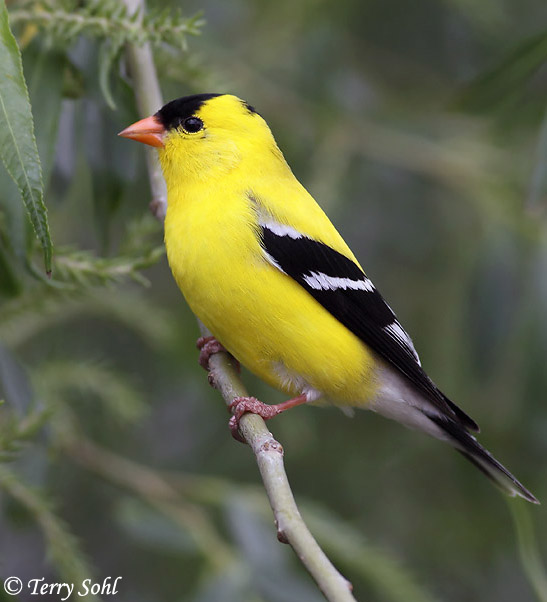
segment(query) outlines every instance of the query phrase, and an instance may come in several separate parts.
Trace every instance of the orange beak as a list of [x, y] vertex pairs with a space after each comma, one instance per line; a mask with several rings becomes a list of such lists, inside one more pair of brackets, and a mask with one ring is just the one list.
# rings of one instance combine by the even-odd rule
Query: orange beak
[[163, 137], [166, 131], [164, 127], [155, 115], [139, 120], [119, 133], [119, 136], [135, 140], [154, 147], [164, 147], [163, 141]]

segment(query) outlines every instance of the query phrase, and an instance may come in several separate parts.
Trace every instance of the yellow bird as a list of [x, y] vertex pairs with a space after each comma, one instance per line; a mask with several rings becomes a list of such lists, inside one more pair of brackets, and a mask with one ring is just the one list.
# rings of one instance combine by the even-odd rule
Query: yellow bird
[[[338, 406], [370, 409], [451, 444], [506, 492], [537, 504], [537, 499], [468, 432], [478, 430], [478, 425], [439, 390], [423, 369], [413, 343], [328, 217], [295, 177], [277, 145], [266, 122], [254, 108], [235, 96], [223, 94], [200, 94], [172, 100], [153, 115], [126, 128], [119, 135], [157, 147], [168, 191], [168, 206], [165, 221], [165, 238], [168, 260], [177, 283], [189, 305], [223, 347], [256, 375], [294, 398], [272, 407], [249, 397], [235, 400], [231, 425], [236, 435], [239, 417], [247, 410], [268, 418], [300, 403], [326, 401]], [[207, 340], [204, 352], [216, 350]]]

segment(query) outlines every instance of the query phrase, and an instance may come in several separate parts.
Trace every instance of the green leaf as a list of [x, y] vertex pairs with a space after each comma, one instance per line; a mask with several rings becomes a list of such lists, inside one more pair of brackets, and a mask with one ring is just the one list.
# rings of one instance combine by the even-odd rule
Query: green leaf
[[130, 11], [120, 0], [102, 0], [83, 3], [77, 0], [68, 0], [62, 3], [57, 0], [43, 0], [40, 4], [40, 10], [14, 9], [10, 12], [13, 24], [32, 24], [55, 40], [56, 44], [69, 45], [82, 35], [108, 40], [114, 44], [132, 42], [139, 45], [149, 42], [156, 47], [165, 44], [184, 51], [187, 49], [187, 36], [199, 35], [204, 24], [200, 13], [188, 18], [183, 17], [180, 10], [158, 9], [143, 14], [142, 10]]
[[65, 67], [68, 61], [63, 53], [53, 48], [46, 48], [43, 44], [35, 43], [26, 48], [23, 55], [24, 71], [27, 75], [29, 93], [35, 121], [35, 136], [41, 162], [43, 185], [46, 192], [55, 156], [59, 119], [61, 114]]
[[18, 187], [36, 234], [43, 248], [46, 271], [51, 272], [52, 244], [49, 231], [46, 209], [43, 200], [43, 192], [41, 168], [34, 132], [32, 115], [28, 92], [23, 74], [21, 54], [9, 27], [7, 11], [4, 0], [0, 0], [0, 79], [2, 83], [0, 87], [0, 154], [8, 172]]
[[34, 237], [31, 224], [27, 217], [24, 205], [21, 203], [18, 188], [6, 170], [0, 165], [0, 218], [3, 238], [10, 255], [12, 255], [16, 263], [15, 270], [19, 275], [25, 270], [29, 254], [34, 242]]
[[105, 100], [110, 109], [116, 110], [116, 104], [112, 95], [110, 83], [110, 74], [112, 67], [122, 48], [124, 42], [123, 38], [120, 38], [112, 40], [106, 41], [101, 44], [99, 55], [99, 84]]

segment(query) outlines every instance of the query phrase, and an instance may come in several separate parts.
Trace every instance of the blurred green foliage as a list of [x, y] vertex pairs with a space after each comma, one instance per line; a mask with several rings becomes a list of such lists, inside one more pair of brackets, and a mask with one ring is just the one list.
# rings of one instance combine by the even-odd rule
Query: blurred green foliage
[[33, 121], [28, 92], [22, 68], [21, 55], [15, 39], [9, 27], [7, 10], [3, 1], [0, 7], [0, 63], [2, 70], [0, 74], [2, 85], [0, 92], [0, 155], [7, 171], [18, 188], [36, 234], [42, 245], [44, 252], [44, 261], [47, 272], [51, 272], [51, 258], [52, 248], [43, 196], [41, 165], [33, 129]]
[[[270, 124], [293, 169], [331, 216], [413, 337], [430, 375], [484, 427], [481, 439], [542, 501], [547, 500], [547, 321], [547, 244], [546, 7], [540, 0], [379, 2], [327, 1], [187, 0], [182, 16], [175, 1], [150, 1], [150, 13], [141, 25], [114, 1], [60, 2], [8, 1], [12, 27], [22, 52], [54, 250], [51, 280], [42, 272], [40, 250], [15, 183], [0, 169], [0, 399], [1, 576], [80, 582], [87, 577], [123, 576], [117, 600], [253, 601], [320, 600], [321, 596], [288, 547], [279, 545], [252, 455], [229, 437], [226, 412], [196, 362], [197, 325], [173, 283], [163, 255], [161, 227], [147, 213], [149, 198], [143, 148], [115, 137], [117, 132], [139, 117], [122, 52], [125, 41], [152, 42], [166, 100], [193, 92], [233, 92], [253, 103]], [[504, 499], [477, 471], [442, 444], [361, 411], [352, 421], [334, 409], [301, 408], [275, 419], [271, 427], [286, 449], [286, 468], [305, 519], [336, 565], [353, 583], [358, 600], [526, 601], [547, 599], [542, 560], [547, 554], [547, 510], [509, 501], [518, 527], [515, 531]], [[282, 397], [246, 374], [252, 392], [271, 403]], [[32, 135], [32, 123], [23, 119], [15, 129], [18, 139]], [[186, 36], [201, 32], [186, 52]]]

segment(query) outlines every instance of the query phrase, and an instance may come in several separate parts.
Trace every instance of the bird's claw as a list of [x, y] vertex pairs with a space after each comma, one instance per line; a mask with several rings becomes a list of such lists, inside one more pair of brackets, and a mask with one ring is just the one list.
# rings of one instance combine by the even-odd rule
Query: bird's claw
[[233, 414], [229, 421], [229, 426], [232, 436], [237, 440], [245, 444], [246, 442], [239, 433], [239, 425], [241, 417], [246, 413], [251, 413], [256, 414], [267, 420], [279, 414], [280, 410], [274, 405], [269, 405], [264, 403], [253, 397], [236, 397], [228, 407]]
[[199, 363], [205, 370], [209, 370], [209, 362], [211, 355], [226, 350], [212, 335], [207, 337], [201, 337], [197, 339], [196, 346], [200, 350], [199, 359]]
[[[198, 358], [199, 363], [205, 370], [209, 371], [209, 361], [211, 356], [222, 351], [228, 353], [224, 346], [213, 336], [208, 336], [206, 337], [199, 337], [196, 342], [196, 346], [200, 350], [199, 359]], [[230, 355], [231, 361], [233, 362], [238, 373], [240, 372], [240, 365], [238, 361]]]

